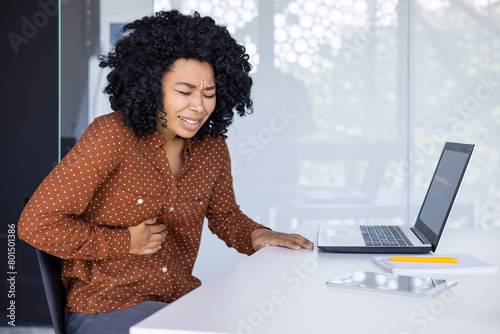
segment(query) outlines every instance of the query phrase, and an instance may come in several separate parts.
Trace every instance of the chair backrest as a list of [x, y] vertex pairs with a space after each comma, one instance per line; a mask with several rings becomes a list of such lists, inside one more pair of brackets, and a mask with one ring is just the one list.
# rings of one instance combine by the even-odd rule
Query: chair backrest
[[61, 277], [62, 263], [61, 259], [44, 252], [38, 249], [36, 249], [37, 256], [41, 272], [45, 292], [53, 325], [56, 334], [65, 334], [65, 325], [64, 312], [66, 300], [66, 292]]

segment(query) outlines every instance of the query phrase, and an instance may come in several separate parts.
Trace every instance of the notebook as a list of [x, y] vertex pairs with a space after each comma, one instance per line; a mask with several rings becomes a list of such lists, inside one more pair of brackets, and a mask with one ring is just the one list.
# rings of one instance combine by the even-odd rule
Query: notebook
[[[447, 142], [444, 146], [438, 163], [418, 215], [414, 226], [405, 225], [401, 226], [362, 226], [320, 225], [318, 232], [318, 238], [317, 245], [319, 249], [330, 252], [347, 253], [427, 253], [436, 250], [439, 241], [450, 213], [474, 148], [474, 144], [467, 144]], [[370, 232], [374, 232], [375, 236], [370, 236]]]
[[404, 262], [392, 261], [386, 256], [377, 256], [373, 257], [373, 262], [380, 267], [391, 273], [399, 275], [420, 275], [453, 274], [466, 274], [489, 273], [497, 272], [498, 268], [494, 265], [489, 264], [479, 260], [471, 255], [464, 253], [458, 254], [440, 254], [439, 257], [451, 257], [457, 259], [457, 263], [441, 263], [419, 262]]

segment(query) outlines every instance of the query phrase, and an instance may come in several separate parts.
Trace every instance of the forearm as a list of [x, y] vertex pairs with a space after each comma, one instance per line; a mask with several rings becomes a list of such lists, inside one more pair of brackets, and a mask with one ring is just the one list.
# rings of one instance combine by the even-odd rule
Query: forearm
[[256, 223], [238, 210], [234, 212], [207, 217], [210, 230], [214, 233], [230, 247], [235, 248], [238, 252], [250, 255], [255, 251], [252, 244], [252, 233], [259, 228], [268, 228], [263, 225]]

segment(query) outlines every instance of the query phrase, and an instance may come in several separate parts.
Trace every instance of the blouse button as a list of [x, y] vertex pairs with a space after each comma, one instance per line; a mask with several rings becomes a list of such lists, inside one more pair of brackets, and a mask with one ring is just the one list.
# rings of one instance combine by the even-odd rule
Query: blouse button
[[167, 268], [165, 267], [163, 267], [162, 270], [162, 272], [166, 273], [167, 272]]
[[137, 203], [140, 204], [141, 204], [145, 201], [142, 199], [138, 199]]
[[171, 213], [174, 209], [174, 207], [170, 207], [169, 210]]
[[201, 201], [200, 200], [199, 205], [203, 205], [203, 201]]

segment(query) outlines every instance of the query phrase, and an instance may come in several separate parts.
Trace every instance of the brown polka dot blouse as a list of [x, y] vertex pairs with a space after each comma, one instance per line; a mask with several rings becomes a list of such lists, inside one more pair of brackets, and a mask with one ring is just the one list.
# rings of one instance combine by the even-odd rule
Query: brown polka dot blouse
[[[184, 153], [185, 165], [174, 178], [169, 167], [167, 157], [162, 147], [166, 140], [158, 131], [140, 138], [135, 135], [132, 127], [124, 125], [123, 112], [112, 112], [93, 121], [76, 145], [42, 182], [21, 215], [18, 227], [19, 237], [38, 248], [63, 259], [62, 279], [67, 290], [66, 312], [98, 313], [123, 309], [148, 300], [172, 302], [200, 285], [200, 281], [191, 274], [199, 247], [203, 221], [207, 217], [209, 228], [228, 245], [243, 253], [252, 254], [251, 233], [260, 226], [243, 214], [236, 203], [232, 183], [230, 159], [226, 143], [222, 138], [214, 139], [207, 135], [202, 141], [195, 138], [187, 139]], [[160, 251], [150, 256], [129, 255], [130, 235], [126, 227], [139, 224], [157, 216], [157, 221], [168, 223], [168, 234]]]

